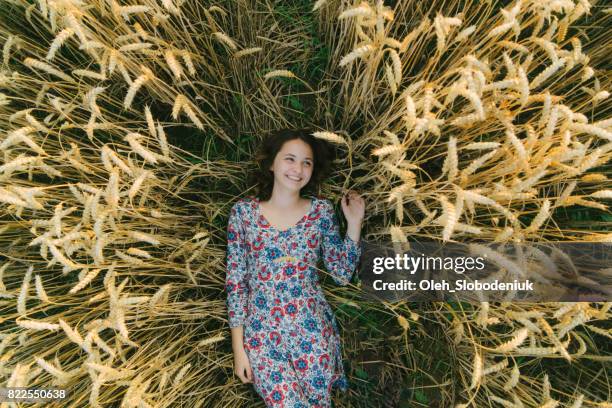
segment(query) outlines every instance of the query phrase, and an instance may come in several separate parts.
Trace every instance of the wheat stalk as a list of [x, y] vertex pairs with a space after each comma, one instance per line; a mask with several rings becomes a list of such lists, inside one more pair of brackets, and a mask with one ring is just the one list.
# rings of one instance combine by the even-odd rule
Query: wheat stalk
[[68, 82], [74, 82], [72, 78], [67, 75], [59, 70], [46, 63], [29, 57], [24, 59], [23, 64], [31, 68], [39, 70], [48, 73]]
[[376, 156], [385, 156], [387, 155], [400, 153], [405, 151], [405, 147], [401, 145], [388, 145], [380, 148], [378, 148], [372, 151], [372, 154]]
[[367, 3], [363, 3], [358, 6], [348, 9], [342, 12], [338, 17], [339, 20], [347, 18], [360, 17], [374, 17], [375, 13]]
[[312, 134], [312, 135], [319, 139], [327, 141], [331, 143], [338, 144], [347, 145], [348, 147], [348, 143], [346, 139], [336, 133], [324, 131], [318, 131], [313, 133]]
[[339, 64], [340, 67], [347, 65], [358, 58], [361, 58], [372, 52], [375, 48], [371, 45], [368, 44], [361, 47], [354, 49], [353, 51], [342, 58]]
[[[48, 52], [45, 59], [49, 61], [53, 59], [56, 53], [59, 49], [70, 37], [74, 35], [74, 31], [70, 28], [66, 28], [59, 32], [54, 39], [51, 44]], [[8, 60], [7, 62], [6, 64], [8, 64]]]
[[27, 329], [39, 331], [46, 330], [55, 331], [59, 330], [60, 326], [59, 324], [55, 324], [44, 322], [33, 320], [26, 320], [20, 319], [15, 322], [21, 327]]
[[237, 59], [246, 56], [254, 54], [262, 51], [263, 47], [253, 47], [245, 49], [244, 49], [237, 52], [233, 54], [233, 57]]
[[152, 73], [148, 72], [145, 72], [132, 82], [125, 97], [123, 105], [125, 109], [129, 109], [135, 96], [138, 91], [144, 84], [152, 79]]
[[274, 70], [269, 72], [264, 75], [264, 79], [268, 79], [278, 77], [294, 78], [296, 77], [291, 71], [287, 70]]
[[471, 383], [469, 389], [475, 388], [480, 382], [482, 377], [483, 369], [483, 364], [482, 357], [480, 353], [476, 352], [474, 356], [473, 368], [472, 372]]
[[180, 78], [183, 74], [182, 67], [181, 67], [172, 50], [166, 50], [164, 53], [164, 57], [174, 76], [177, 80], [180, 80]]
[[507, 382], [505, 383], [503, 387], [504, 391], [508, 392], [509, 391], [518, 385], [520, 377], [520, 371], [518, 365], [515, 364], [512, 369], [510, 377], [509, 377]]
[[312, 10], [313, 12], [319, 9], [325, 4], [326, 4], [327, 0], [317, 0], [313, 6]]
[[49, 302], [49, 299], [43, 285], [40, 275], [37, 274], [35, 277], [35, 284], [37, 295], [40, 301], [43, 302]]
[[225, 33], [219, 32], [215, 32], [211, 34], [220, 42], [228, 47], [233, 50], [237, 50], [237, 46], [233, 39], [232, 39], [227, 35]]

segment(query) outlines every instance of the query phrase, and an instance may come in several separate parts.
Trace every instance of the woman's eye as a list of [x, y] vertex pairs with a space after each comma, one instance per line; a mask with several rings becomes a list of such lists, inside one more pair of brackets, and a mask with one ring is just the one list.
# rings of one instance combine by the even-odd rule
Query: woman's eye
[[311, 166], [311, 163], [309, 162], [305, 162], [306, 167], [307, 166]]
[[291, 157], [287, 158], [286, 159], [286, 160], [293, 161], [293, 158], [289, 158]]

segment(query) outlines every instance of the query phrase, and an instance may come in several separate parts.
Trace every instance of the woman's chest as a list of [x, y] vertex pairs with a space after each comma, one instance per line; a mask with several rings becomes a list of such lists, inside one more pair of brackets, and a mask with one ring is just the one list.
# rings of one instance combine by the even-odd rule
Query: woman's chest
[[296, 227], [283, 231], [277, 230], [266, 225], [262, 225], [256, 222], [246, 226], [247, 242], [248, 247], [250, 253], [253, 257], [271, 262], [276, 260], [280, 257], [295, 257], [299, 259], [310, 258], [318, 253], [322, 240], [322, 234], [317, 222], [313, 221], [307, 221]]
[[[261, 224], [266, 225], [279, 232], [288, 231], [296, 228], [307, 218], [308, 214], [305, 214], [303, 209], [280, 211], [271, 211], [263, 208], [263, 206], [259, 210]], [[257, 217], [256, 213], [253, 217]]]

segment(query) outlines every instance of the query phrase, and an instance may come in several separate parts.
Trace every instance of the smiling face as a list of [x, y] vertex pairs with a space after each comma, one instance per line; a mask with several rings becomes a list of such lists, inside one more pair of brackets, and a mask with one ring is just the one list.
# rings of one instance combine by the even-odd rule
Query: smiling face
[[314, 163], [312, 149], [308, 144], [300, 139], [293, 139], [284, 143], [279, 152], [278, 152], [270, 169], [274, 174], [274, 180], [275, 186], [283, 187], [289, 190], [295, 190], [299, 191], [308, 184], [312, 175]]

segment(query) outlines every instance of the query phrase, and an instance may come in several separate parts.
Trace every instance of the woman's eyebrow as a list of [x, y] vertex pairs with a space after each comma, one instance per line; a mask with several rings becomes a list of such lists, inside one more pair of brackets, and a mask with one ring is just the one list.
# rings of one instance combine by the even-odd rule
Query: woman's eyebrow
[[[297, 157], [293, 154], [291, 153], [287, 153], [286, 152], [285, 157], [291, 156], [292, 157]], [[312, 161], [313, 159], [309, 157], [306, 157], [303, 159]]]

